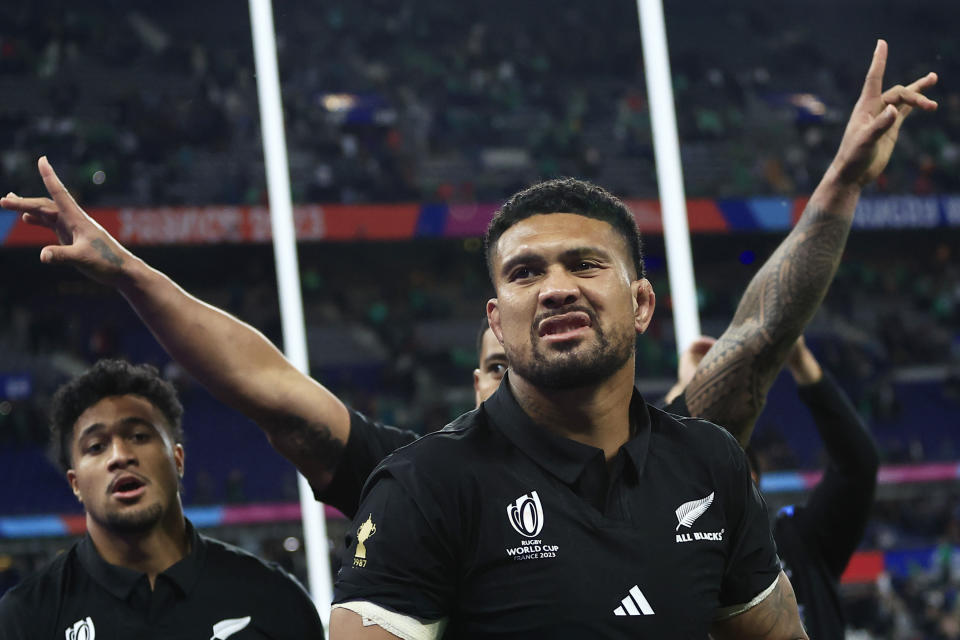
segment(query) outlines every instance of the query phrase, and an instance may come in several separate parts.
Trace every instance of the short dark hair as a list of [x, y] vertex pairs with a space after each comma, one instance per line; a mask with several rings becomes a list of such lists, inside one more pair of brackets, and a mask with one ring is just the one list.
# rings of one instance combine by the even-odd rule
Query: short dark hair
[[176, 443], [183, 444], [182, 418], [183, 408], [171, 383], [163, 379], [155, 367], [145, 364], [135, 365], [123, 360], [113, 359], [102, 359], [84, 373], [74, 378], [59, 388], [52, 398], [50, 414], [51, 445], [54, 456], [64, 471], [72, 469], [71, 452], [74, 425], [83, 412], [104, 398], [112, 396], [135, 395], [146, 399], [162, 413], [168, 422], [171, 435]]
[[598, 185], [573, 178], [560, 178], [539, 183], [511, 196], [495, 214], [488, 227], [485, 239], [485, 252], [491, 280], [494, 278], [492, 256], [501, 235], [514, 224], [534, 215], [554, 213], [571, 213], [608, 222], [623, 237], [630, 252], [637, 278], [646, 277], [641, 237], [633, 214], [622, 201]]

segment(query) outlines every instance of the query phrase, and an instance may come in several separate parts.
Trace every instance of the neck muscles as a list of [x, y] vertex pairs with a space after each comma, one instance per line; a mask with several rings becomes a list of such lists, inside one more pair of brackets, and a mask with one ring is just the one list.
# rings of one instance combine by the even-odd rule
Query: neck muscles
[[555, 390], [537, 387], [512, 372], [508, 379], [515, 398], [522, 409], [537, 424], [558, 435], [604, 450], [607, 460], [611, 459], [630, 436], [630, 420], [629, 409], [633, 391], [633, 378], [634, 364], [632, 358], [629, 363], [608, 379], [598, 384], [587, 387]]
[[163, 519], [152, 528], [141, 533], [127, 533], [114, 531], [92, 520], [88, 513], [87, 520], [87, 529], [98, 552], [105, 561], [111, 564], [147, 574], [152, 589], [156, 576], [186, 556], [189, 551], [189, 542], [187, 538], [186, 524], [180, 504], [178, 499], [176, 507], [170, 509]]

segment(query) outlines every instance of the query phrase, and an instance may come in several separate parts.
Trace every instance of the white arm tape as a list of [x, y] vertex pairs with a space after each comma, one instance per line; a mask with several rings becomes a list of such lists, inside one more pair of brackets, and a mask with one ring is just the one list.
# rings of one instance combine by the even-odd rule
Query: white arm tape
[[437, 640], [442, 636], [447, 624], [447, 618], [433, 621], [424, 621], [415, 617], [395, 612], [369, 601], [349, 601], [349, 602], [334, 604], [332, 608], [342, 608], [352, 611], [361, 617], [363, 626], [378, 626], [403, 640]]
[[775, 578], [772, 584], [748, 602], [744, 604], [733, 605], [726, 607], [718, 608], [713, 621], [721, 621], [742, 614], [756, 606], [768, 597], [775, 589], [779, 580], [779, 573]]

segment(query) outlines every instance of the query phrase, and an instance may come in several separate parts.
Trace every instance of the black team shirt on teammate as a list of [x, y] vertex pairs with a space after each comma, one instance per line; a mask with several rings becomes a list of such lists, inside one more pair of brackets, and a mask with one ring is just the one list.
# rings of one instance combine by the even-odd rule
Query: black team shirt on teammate
[[0, 637], [4, 640], [89, 639], [188, 640], [229, 637], [233, 640], [322, 640], [323, 634], [320, 619], [307, 593], [288, 573], [239, 549], [200, 535], [188, 524], [191, 550], [185, 558], [157, 576], [152, 592], [146, 574], [109, 564], [100, 557], [88, 535], [38, 573], [8, 592], [0, 602]]
[[[799, 396], [810, 412], [829, 460], [821, 480], [814, 488], [804, 505], [791, 505], [780, 510], [773, 522], [773, 533], [783, 565], [795, 591], [801, 619], [810, 637], [818, 640], [845, 637], [845, 622], [838, 587], [841, 576], [863, 535], [873, 502], [879, 458], [876, 444], [848, 398], [827, 370], [819, 382], [798, 387]], [[682, 393], [663, 410], [681, 416], [690, 414]]]
[[703, 420], [676, 419], [648, 406], [636, 391], [630, 408], [634, 435], [608, 467], [601, 450], [560, 437], [534, 424], [519, 407], [505, 382], [481, 408], [465, 415], [441, 431], [425, 436], [386, 459], [370, 477], [349, 536], [334, 601], [365, 600], [426, 621], [449, 617], [447, 637], [676, 637], [704, 638], [716, 615], [754, 600], [773, 586], [780, 570], [764, 504], [752, 484], [744, 454], [730, 434]]
[[773, 523], [774, 536], [780, 547], [784, 568], [794, 587], [802, 620], [812, 639], [842, 638], [846, 630], [838, 587], [840, 578], [863, 535], [873, 503], [879, 459], [876, 444], [849, 400], [827, 371], [820, 382], [799, 388], [800, 397], [811, 413], [829, 460], [821, 480], [814, 488], [804, 505], [786, 507], [779, 512]]

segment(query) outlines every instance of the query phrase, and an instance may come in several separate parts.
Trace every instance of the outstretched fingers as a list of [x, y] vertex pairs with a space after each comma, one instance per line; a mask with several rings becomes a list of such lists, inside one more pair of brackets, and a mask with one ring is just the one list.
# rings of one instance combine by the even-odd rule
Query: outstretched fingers
[[38, 168], [46, 188], [51, 197], [59, 208], [61, 214], [68, 214], [80, 209], [76, 202], [73, 198], [57, 175], [45, 155], [38, 160]]
[[927, 110], [935, 110], [938, 106], [936, 102], [922, 94], [920, 90], [912, 88], [915, 84], [907, 87], [899, 85], [890, 88], [882, 94], [882, 100], [884, 104], [899, 107], [915, 107]]
[[29, 214], [33, 216], [45, 219], [56, 218], [58, 211], [56, 203], [52, 200], [48, 198], [26, 198], [18, 196], [12, 192], [0, 199], [0, 206], [8, 210], [20, 212], [25, 215]]
[[21, 219], [26, 223], [33, 226], [39, 226], [55, 230], [57, 225], [57, 221], [55, 216], [49, 216], [30, 213], [23, 213]]
[[882, 93], [882, 89], [888, 50], [886, 41], [879, 39], [877, 43], [870, 66], [868, 70], [861, 94], [861, 98], [870, 98], [878, 96]]
[[910, 90], [922, 92], [934, 86], [938, 81], [938, 75], [934, 72], [930, 72], [906, 86]]
[[22, 219], [25, 223], [35, 226], [40, 226], [51, 229], [57, 230], [58, 220], [58, 209], [56, 203], [48, 198], [23, 198], [11, 192], [0, 199], [0, 207], [12, 211], [22, 213]]
[[890, 130], [895, 136], [903, 123], [914, 107], [929, 111], [938, 109], [938, 103], [924, 96], [922, 92], [935, 85], [938, 79], [937, 74], [932, 72], [905, 87], [895, 87], [884, 93], [882, 99], [885, 104], [895, 106], [899, 114]]

